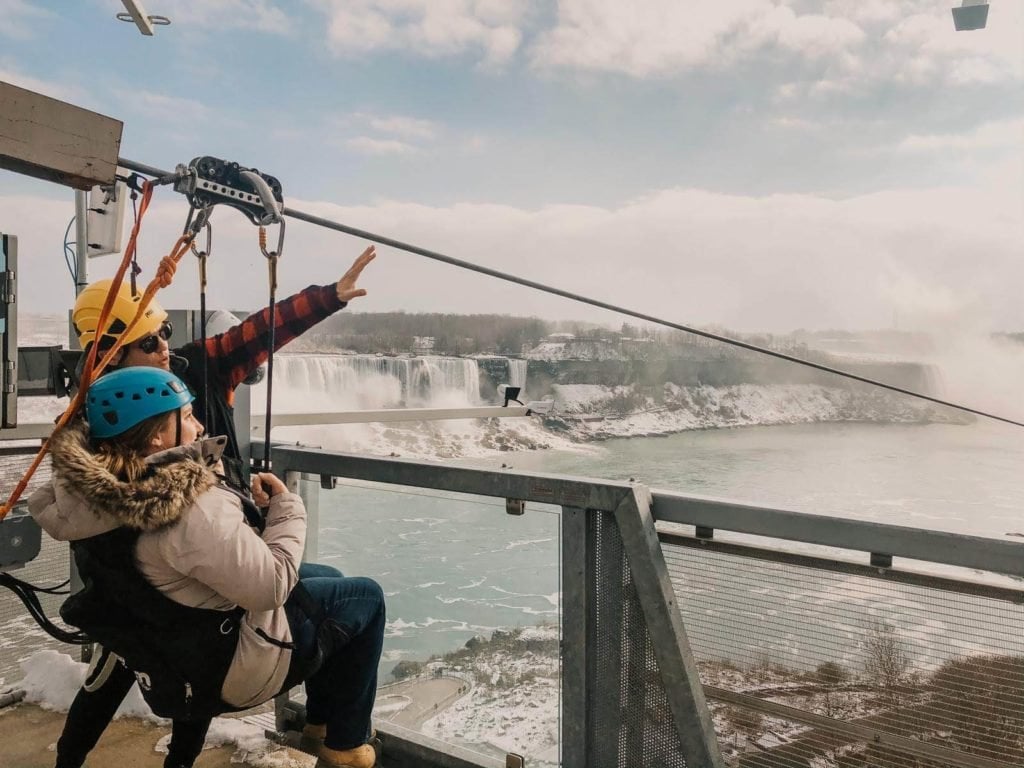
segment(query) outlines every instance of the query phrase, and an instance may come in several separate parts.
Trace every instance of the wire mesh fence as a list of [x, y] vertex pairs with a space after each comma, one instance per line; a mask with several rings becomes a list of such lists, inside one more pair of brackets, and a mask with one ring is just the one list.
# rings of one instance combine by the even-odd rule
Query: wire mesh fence
[[[74, 649], [55, 640], [40, 629], [14, 594], [6, 589], [0, 589], [0, 687], [19, 680], [21, 675], [20, 663], [37, 651], [44, 649], [54, 649], [75, 653]], [[54, 586], [69, 578], [70, 559], [68, 546], [43, 535], [40, 554], [31, 563], [10, 572], [17, 578], [40, 586]], [[4, 455], [0, 461], [0, 493], [6, 500], [35, 455], [35, 448], [26, 448], [26, 454]], [[35, 474], [22, 498], [26, 500], [37, 487], [50, 481], [51, 473], [49, 461], [45, 460]], [[39, 594], [40, 601], [48, 616], [54, 617], [64, 597], [60, 595]]]
[[589, 750], [587, 765], [596, 768], [632, 765], [660, 768], [684, 768], [687, 764], [662, 680], [652, 641], [630, 570], [619, 530], [611, 513], [593, 518], [587, 549], [594, 559], [589, 588], [595, 599], [591, 607], [589, 644], [591, 649], [588, 674], [593, 687], [587, 721]]
[[959, 593], [953, 580], [935, 578], [934, 585], [898, 582], [891, 573], [843, 572], [743, 556], [700, 547], [663, 543], [664, 553], [705, 689], [712, 702], [722, 750], [733, 765], [763, 768], [868, 768], [924, 768], [1024, 764], [1024, 590], [964, 587]]

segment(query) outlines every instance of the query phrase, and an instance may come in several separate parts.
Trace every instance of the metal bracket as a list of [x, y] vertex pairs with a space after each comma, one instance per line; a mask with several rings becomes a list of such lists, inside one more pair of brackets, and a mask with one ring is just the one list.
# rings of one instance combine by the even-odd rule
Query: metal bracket
[[695, 526], [695, 534], [697, 538], [702, 539], [714, 539], [714, 528], [703, 526]]
[[12, 270], [7, 270], [0, 273], [0, 301], [7, 304], [13, 304], [16, 300], [16, 272]]
[[326, 490], [332, 490], [337, 488], [337, 479], [335, 476], [324, 474], [320, 474], [320, 488]]
[[220, 204], [225, 204], [240, 211], [248, 217], [253, 224], [262, 224], [267, 214], [266, 206], [255, 184], [244, 176], [245, 171], [256, 174], [265, 182], [276, 202], [283, 206], [282, 186], [279, 180], [274, 177], [240, 165], [236, 162], [226, 161], [210, 156], [203, 156], [192, 159], [187, 168], [180, 165], [178, 170], [184, 174], [175, 184], [175, 190], [184, 194], [193, 206], [199, 208]]
[[870, 555], [870, 564], [875, 567], [888, 569], [892, 568], [893, 560], [893, 555], [871, 552]]
[[525, 768], [525, 758], [521, 755], [510, 753], [506, 755], [505, 768]]
[[521, 516], [525, 514], [525, 501], [521, 499], [516, 499], [506, 498], [506, 511], [508, 515]]

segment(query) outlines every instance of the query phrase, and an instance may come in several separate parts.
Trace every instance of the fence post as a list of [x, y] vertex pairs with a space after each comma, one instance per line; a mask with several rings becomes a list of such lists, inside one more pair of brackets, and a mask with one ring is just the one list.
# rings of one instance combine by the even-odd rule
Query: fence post
[[560, 764], [564, 766], [585, 766], [587, 756], [587, 694], [588, 690], [587, 669], [588, 606], [587, 509], [563, 506], [561, 516], [561, 605], [562, 609], [560, 654], [561, 658], [561, 701]]
[[651, 497], [647, 487], [635, 486], [632, 493], [626, 496], [614, 513], [628, 560], [629, 567], [650, 636], [665, 691], [676, 725], [687, 764], [711, 768], [720, 768], [724, 766], [710, 714], [670, 579], [651, 511]]

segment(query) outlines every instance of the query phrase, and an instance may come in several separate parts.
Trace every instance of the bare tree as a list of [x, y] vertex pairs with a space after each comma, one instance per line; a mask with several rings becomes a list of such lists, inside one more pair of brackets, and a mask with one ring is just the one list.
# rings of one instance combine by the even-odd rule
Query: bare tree
[[725, 710], [725, 716], [734, 730], [733, 746], [738, 746], [738, 736], [742, 733], [747, 741], [759, 732], [764, 717], [757, 711], [740, 707], [730, 706]]
[[908, 674], [910, 667], [910, 659], [903, 641], [899, 636], [897, 628], [893, 625], [883, 621], [873, 621], [868, 624], [864, 644], [865, 655], [864, 668], [868, 680], [879, 689], [890, 707], [897, 708], [900, 704], [900, 688], [908, 682]]

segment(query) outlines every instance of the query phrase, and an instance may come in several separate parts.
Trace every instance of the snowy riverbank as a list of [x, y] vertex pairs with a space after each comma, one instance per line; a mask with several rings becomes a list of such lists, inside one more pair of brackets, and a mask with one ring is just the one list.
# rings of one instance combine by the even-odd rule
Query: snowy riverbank
[[562, 432], [572, 440], [581, 442], [611, 438], [662, 435], [698, 429], [836, 422], [905, 423], [966, 423], [963, 417], [939, 406], [876, 390], [832, 388], [809, 384], [712, 386], [681, 387], [668, 382], [656, 398], [638, 391], [630, 385], [613, 387], [586, 384], [554, 386], [556, 414], [545, 421], [549, 429]]

